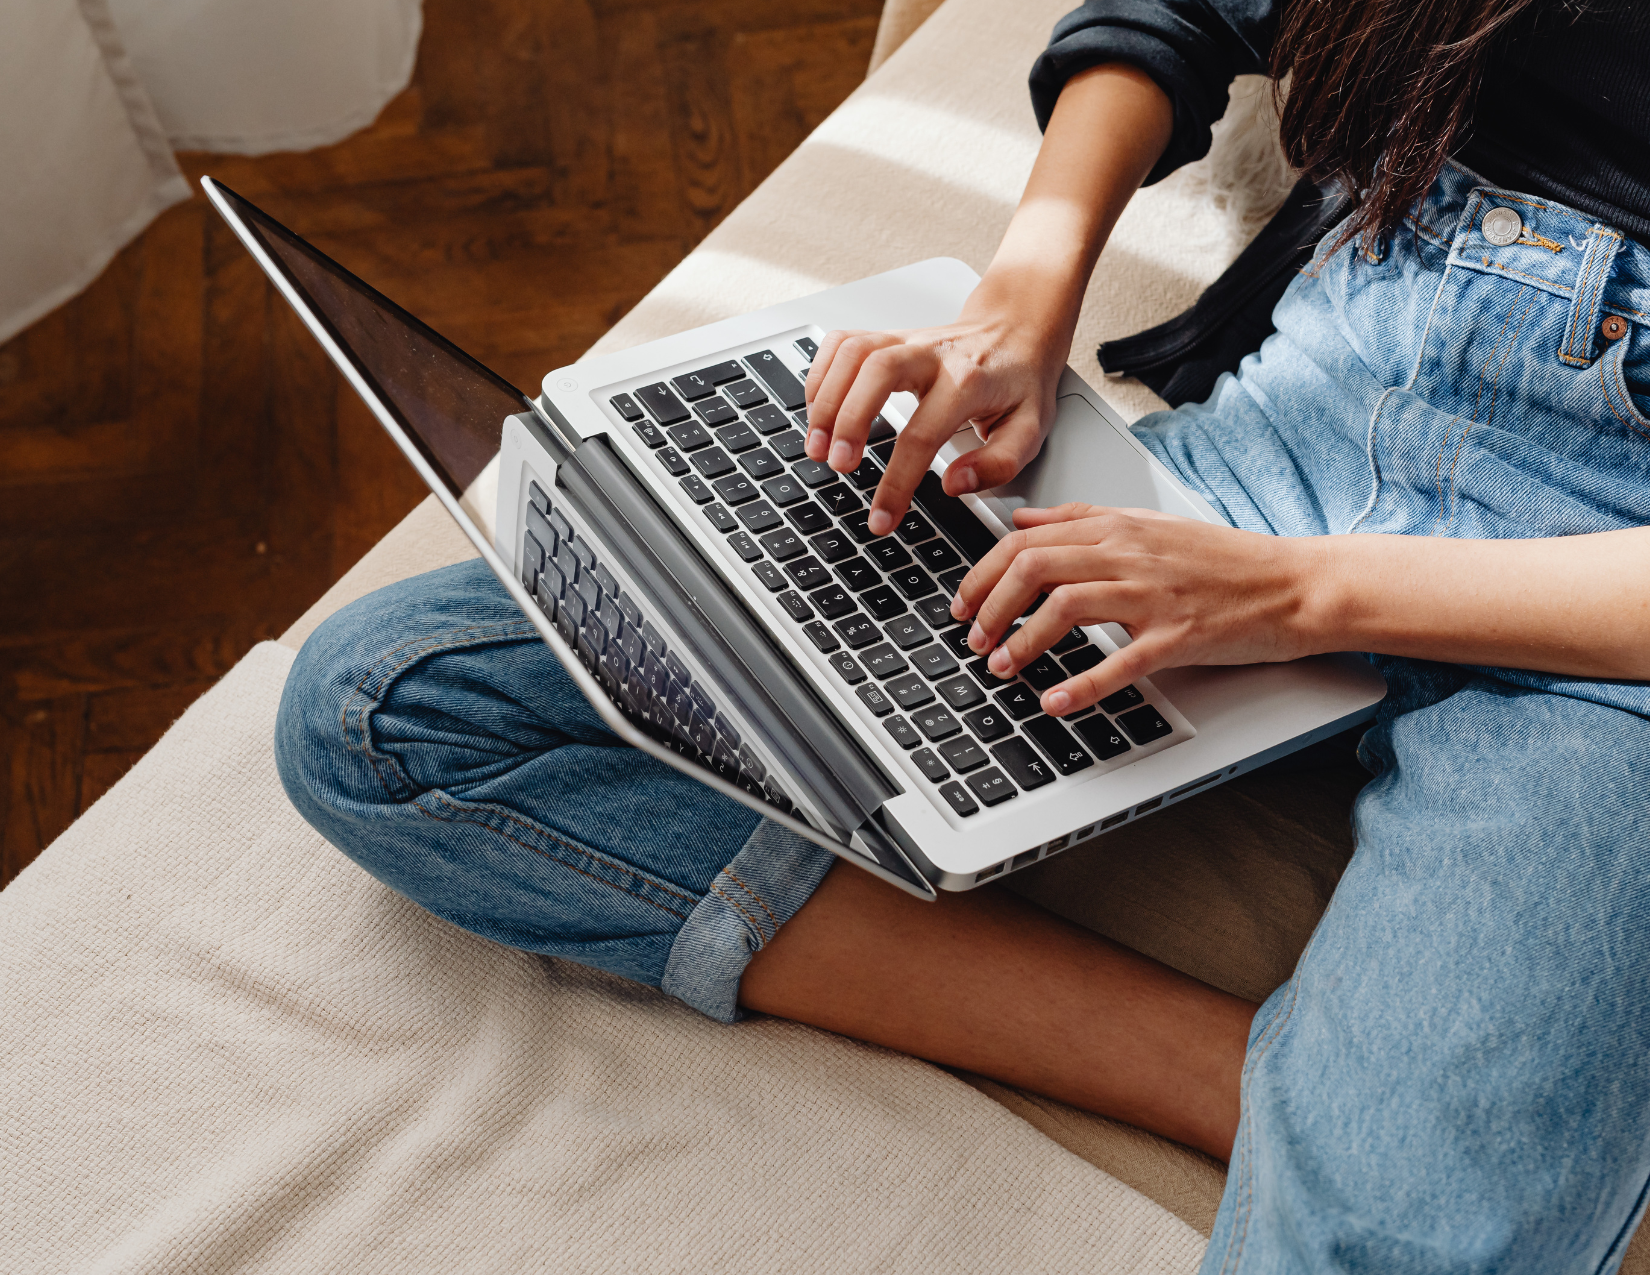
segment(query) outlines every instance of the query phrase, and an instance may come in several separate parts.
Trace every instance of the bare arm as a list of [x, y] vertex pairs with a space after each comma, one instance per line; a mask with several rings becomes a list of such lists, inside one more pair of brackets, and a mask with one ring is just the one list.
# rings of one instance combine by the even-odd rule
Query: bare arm
[[987, 444], [954, 463], [945, 476], [946, 491], [957, 494], [996, 485], [1014, 476], [1035, 455], [1054, 415], [1054, 390], [1068, 354], [1086, 284], [1106, 240], [1127, 202], [1164, 150], [1173, 130], [1170, 100], [1146, 74], [1126, 65], [1103, 65], [1074, 76], [1062, 91], [1021, 202], [988, 270], [955, 324], [936, 329], [895, 333], [832, 332], [825, 338], [808, 377], [808, 456], [844, 473], [858, 466], [871, 423], [891, 392], [914, 391], [922, 402], [903, 433], [874, 497], [869, 529], [878, 535], [891, 531], [939, 448], [963, 425], [974, 420]]
[[1009, 677], [1077, 623], [1119, 622], [1135, 640], [1126, 650], [1043, 694], [1044, 710], [1058, 714], [1080, 709], [1161, 667], [1282, 660], [1328, 651], [1359, 650], [1456, 663], [1523, 668], [1590, 678], [1650, 680], [1650, 527], [1538, 540], [1472, 540], [1380, 535], [1272, 537], [1144, 511], [1068, 505], [1055, 510], [1017, 510], [1016, 527], [966, 578], [952, 607], [958, 618], [975, 617], [969, 643], [979, 652], [991, 651], [1039, 592], [1050, 599], [990, 657], [993, 672]]

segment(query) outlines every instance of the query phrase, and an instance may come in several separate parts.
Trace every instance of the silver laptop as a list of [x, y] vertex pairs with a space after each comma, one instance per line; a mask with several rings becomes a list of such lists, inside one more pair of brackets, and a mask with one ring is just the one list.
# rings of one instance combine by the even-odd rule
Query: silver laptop
[[866, 530], [869, 495], [916, 399], [894, 394], [879, 418], [864, 463], [844, 476], [804, 456], [803, 380], [817, 344], [831, 328], [913, 329], [951, 322], [979, 279], [962, 262], [939, 258], [550, 372], [536, 397], [525, 395], [226, 187], [205, 178], [211, 200], [455, 519], [601, 717], [622, 739], [920, 898], [972, 887], [1072, 847], [1370, 717], [1386, 688], [1368, 662], [1350, 655], [1232, 668], [1183, 668], [1138, 681], [1087, 712], [1056, 720], [1038, 709], [1041, 690], [1112, 655], [1129, 637], [1111, 624], [1076, 629], [1009, 683], [998, 680], [968, 648], [947, 607], [958, 580], [1008, 529], [1013, 507], [1072, 501], [1156, 509], [1219, 523], [1218, 515], [1150, 456], [1109, 408], [1070, 368], [1061, 379], [1058, 416], [1040, 458], [1011, 484], [979, 496], [946, 497], [938, 475], [976, 436], [965, 429], [942, 452], [895, 533], [877, 539]]

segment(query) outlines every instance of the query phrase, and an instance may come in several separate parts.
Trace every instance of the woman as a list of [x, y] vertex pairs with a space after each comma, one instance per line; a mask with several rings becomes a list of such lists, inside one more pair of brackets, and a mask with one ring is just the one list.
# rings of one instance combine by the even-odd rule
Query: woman
[[[1132, 191], [1202, 153], [1235, 73], [1293, 73], [1282, 126], [1292, 159], [1364, 193], [1276, 308], [1277, 333], [1204, 403], [1143, 419], [1136, 435], [1234, 524], [1231, 528], [1087, 506], [1018, 513], [1019, 530], [967, 575], [953, 606], [995, 671], [1011, 674], [1076, 622], [1121, 621], [1135, 639], [1123, 653], [1045, 693], [1044, 710], [1063, 716], [1169, 664], [1287, 659], [1317, 651], [1374, 651], [1391, 689], [1360, 754], [1374, 776], [1353, 808], [1358, 850], [1293, 978], [1258, 1009], [994, 890], [918, 904], [612, 739], [486, 572], [466, 564], [395, 586], [331, 619], [303, 649], [283, 701], [277, 750], [290, 796], [320, 831], [374, 874], [438, 914], [496, 940], [621, 972], [727, 1021], [744, 1005], [1001, 1078], [1152, 1129], [1233, 1162], [1205, 1271], [1612, 1271], [1641, 1213], [1650, 1172], [1650, 526], [1650, 21], [1621, 4], [1579, 12], [1517, 0], [1299, 1], [1096, 0], [1062, 21], [1032, 80], [1047, 137], [998, 255], [956, 324], [933, 332], [830, 334], [809, 376], [809, 455], [849, 471], [888, 392], [910, 388], [922, 398], [876, 493], [871, 529], [890, 530], [941, 442], [970, 419], [988, 439], [945, 475], [952, 494], [996, 485], [1038, 450], [1089, 272]], [[1050, 600], [1004, 643], [1008, 625], [1039, 592]]]

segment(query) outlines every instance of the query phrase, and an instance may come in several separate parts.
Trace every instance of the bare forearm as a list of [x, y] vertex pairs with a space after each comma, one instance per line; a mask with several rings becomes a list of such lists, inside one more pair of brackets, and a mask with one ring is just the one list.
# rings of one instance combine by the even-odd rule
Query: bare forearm
[[1019, 207], [970, 306], [1009, 306], [1052, 335], [1073, 330], [1085, 288], [1096, 261], [1120, 214], [1169, 143], [1173, 120], [1170, 100], [1147, 75], [1131, 66], [1118, 64], [1096, 67], [1073, 78], [1062, 91]]
[[1650, 527], [1549, 539], [1492, 541], [1380, 535], [1333, 536], [1300, 541], [1305, 601], [1300, 618], [1312, 649], [1370, 651], [1446, 662], [1532, 669], [1584, 677], [1650, 680]]

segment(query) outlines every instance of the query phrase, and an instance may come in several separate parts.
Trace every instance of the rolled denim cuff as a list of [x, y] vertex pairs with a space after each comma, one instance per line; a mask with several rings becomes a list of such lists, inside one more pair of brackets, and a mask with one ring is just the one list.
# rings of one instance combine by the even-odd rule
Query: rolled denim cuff
[[721, 870], [675, 937], [660, 988], [717, 1021], [731, 1024], [742, 1016], [738, 1006], [739, 982], [749, 961], [805, 903], [834, 862], [835, 856], [778, 824], [763, 819], [731, 862]]

